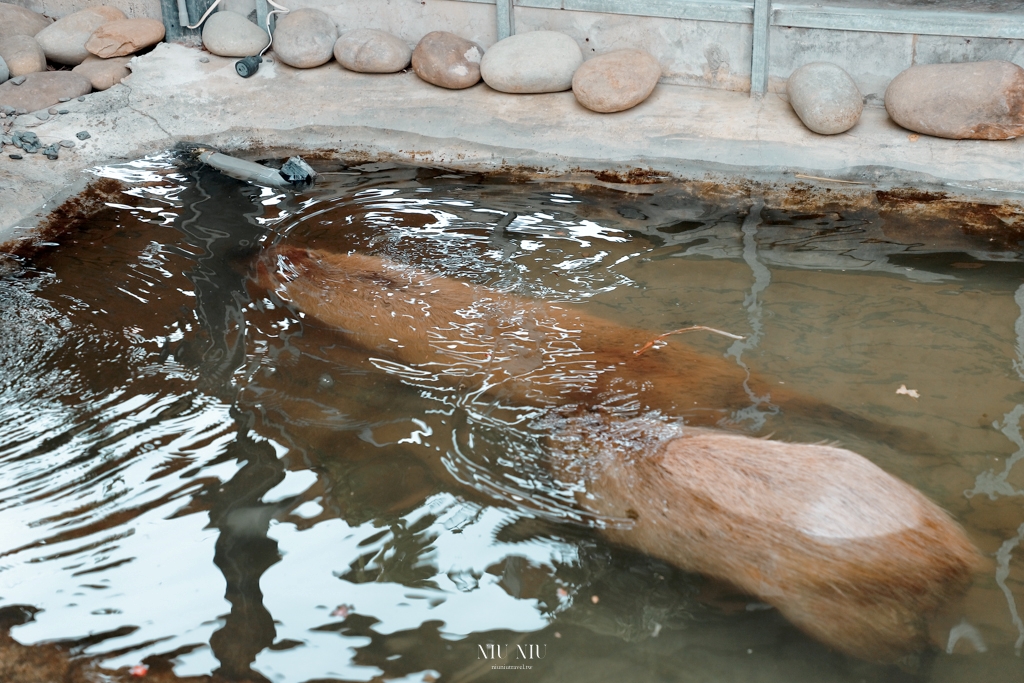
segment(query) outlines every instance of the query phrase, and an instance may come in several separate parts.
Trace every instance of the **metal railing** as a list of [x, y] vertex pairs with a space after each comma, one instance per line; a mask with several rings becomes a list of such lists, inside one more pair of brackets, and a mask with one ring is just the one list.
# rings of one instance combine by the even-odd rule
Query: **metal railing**
[[525, 7], [744, 24], [752, 25], [751, 95], [759, 95], [767, 91], [769, 60], [769, 37], [773, 26], [781, 27], [980, 38], [1024, 39], [1024, 13], [937, 10], [915, 7], [900, 8], [863, 6], [849, 7], [798, 4], [768, 0], [460, 0], [496, 5], [498, 40], [515, 33], [514, 7]]

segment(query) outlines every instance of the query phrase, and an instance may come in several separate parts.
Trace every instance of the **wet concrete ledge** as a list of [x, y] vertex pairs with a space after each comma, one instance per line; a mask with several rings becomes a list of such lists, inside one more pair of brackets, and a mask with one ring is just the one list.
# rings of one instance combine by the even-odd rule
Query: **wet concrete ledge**
[[[241, 156], [260, 158], [294, 152], [351, 161], [388, 159], [478, 171], [522, 170], [552, 177], [588, 170], [613, 181], [664, 176], [713, 182], [750, 181], [774, 185], [809, 183], [851, 193], [902, 186], [938, 190], [995, 203], [1024, 204], [1024, 141], [953, 141], [914, 135], [890, 122], [883, 108], [866, 108], [859, 124], [847, 134], [822, 137], [805, 129], [782, 96], [771, 93], [758, 100], [743, 93], [661, 84], [649, 100], [633, 110], [610, 115], [595, 114], [577, 104], [571, 92], [529, 96], [498, 93], [481, 84], [464, 91], [450, 91], [423, 83], [412, 72], [393, 75], [364, 75], [346, 71], [335, 62], [313, 70], [298, 70], [276, 63], [264, 64], [254, 78], [242, 79], [234, 72], [234, 61], [175, 44], [163, 44], [148, 55], [134, 59], [132, 76], [123, 84], [66, 105], [71, 112], [42, 122], [30, 114], [17, 118], [13, 130], [34, 130], [45, 143], [68, 139], [84, 129], [92, 136], [54, 162], [36, 154], [20, 161], [0, 156], [0, 245], [30, 236], [42, 217], [94, 177], [88, 170], [100, 164], [135, 159], [186, 142], [207, 144]], [[801, 175], [852, 181], [858, 185], [809, 180]]]

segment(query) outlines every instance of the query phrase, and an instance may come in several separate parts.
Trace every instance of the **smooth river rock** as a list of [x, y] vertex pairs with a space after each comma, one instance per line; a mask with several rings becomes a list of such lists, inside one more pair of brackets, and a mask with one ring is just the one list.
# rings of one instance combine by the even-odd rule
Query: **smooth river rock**
[[888, 86], [885, 96], [886, 110], [894, 122], [911, 131], [944, 138], [1002, 140], [1024, 135], [1024, 68], [1003, 60], [949, 64], [938, 64], [914, 66], [900, 73]]
[[15, 86], [11, 80], [0, 85], [0, 107], [6, 106], [30, 112], [44, 109], [58, 104], [62, 98], [72, 98], [88, 94], [92, 89], [91, 83], [84, 76], [68, 71], [52, 71], [28, 74], [23, 84]]
[[133, 54], [140, 50], [158, 43], [165, 37], [165, 27], [161, 21], [148, 18], [134, 18], [106, 23], [94, 31], [85, 45], [86, 49], [94, 55], [103, 58], [120, 57]]
[[0, 37], [11, 35], [23, 35], [34, 36], [43, 29], [50, 25], [50, 20], [38, 13], [17, 5], [0, 2]]
[[653, 91], [662, 73], [662, 68], [656, 58], [643, 50], [631, 49], [622, 49], [600, 55], [587, 61], [577, 69], [572, 81], [572, 88], [577, 101], [586, 108], [602, 113], [610, 113], [626, 110], [639, 104], [648, 98]]
[[95, 31], [101, 26], [107, 23], [126, 19], [124, 13], [114, 7], [102, 6], [94, 6], [63, 17], [39, 32], [36, 37], [42, 47], [47, 59], [56, 63], [73, 66], [82, 63], [90, 54], [85, 45]]
[[470, 87], [480, 81], [480, 63], [485, 51], [475, 43], [448, 32], [436, 31], [428, 34], [421, 40], [413, 52], [411, 61], [415, 73], [423, 80], [434, 85], [451, 89], [462, 89]]
[[563, 33], [552, 31], [535, 31], [513, 35], [498, 42], [489, 49], [480, 62], [481, 77], [488, 86], [498, 91], [510, 93], [536, 93], [559, 92], [571, 89], [573, 75], [583, 62], [582, 52], [575, 40]]
[[226, 57], [245, 57], [259, 54], [270, 41], [268, 33], [242, 15], [231, 11], [221, 10], [211, 15], [203, 26], [202, 41], [205, 48], [213, 54]]
[[846, 71], [834, 64], [825, 62], [815, 62], [800, 67], [793, 72], [787, 81], [786, 90], [790, 104], [804, 125], [813, 132], [826, 135], [832, 135], [847, 131], [859, 121], [863, 108], [863, 98], [856, 84]]
[[82, 75], [90, 81], [94, 90], [100, 91], [105, 90], [119, 83], [131, 73], [126, 65], [132, 60], [130, 56], [119, 57], [104, 59], [94, 56], [90, 56], [81, 64], [73, 68], [73, 72]]
[[46, 58], [42, 49], [34, 37], [23, 35], [13, 35], [0, 38], [0, 56], [7, 65], [10, 77], [16, 77], [22, 75], [46, 70]]
[[273, 52], [285, 64], [298, 68], [313, 68], [328, 62], [332, 57], [335, 44], [339, 38], [337, 28], [332, 19], [322, 11], [310, 8], [295, 10], [278, 18], [274, 35]]
[[333, 51], [335, 59], [345, 68], [356, 72], [367, 73], [392, 73], [401, 71], [410, 65], [412, 50], [403, 40], [389, 33], [373, 29], [356, 29], [342, 34], [335, 44]]

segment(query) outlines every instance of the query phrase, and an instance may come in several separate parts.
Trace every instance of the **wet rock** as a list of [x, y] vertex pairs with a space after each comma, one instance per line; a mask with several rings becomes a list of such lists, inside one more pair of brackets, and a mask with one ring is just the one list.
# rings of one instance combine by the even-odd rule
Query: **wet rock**
[[481, 77], [487, 85], [496, 90], [509, 93], [535, 93], [558, 92], [571, 89], [574, 72], [583, 64], [582, 52], [575, 40], [563, 33], [552, 31], [535, 31], [511, 36], [492, 46], [483, 57], [480, 64]]
[[70, 110], [66, 109], [62, 109], [57, 112], [57, 113], [62, 115], [65, 114], [70, 113]]
[[46, 58], [43, 50], [35, 38], [24, 35], [13, 35], [0, 38], [0, 56], [7, 65], [10, 75], [15, 77], [26, 74], [44, 71], [46, 70]]
[[322, 65], [332, 58], [335, 44], [338, 39], [338, 31], [332, 19], [322, 11], [308, 8], [293, 11], [279, 18], [275, 29], [273, 50], [278, 59], [284, 63], [297, 68], [311, 68]]
[[0, 2], [0, 37], [15, 35], [21, 35], [34, 36], [43, 29], [50, 25], [50, 21], [41, 14], [14, 4]]
[[74, 97], [91, 91], [91, 83], [81, 75], [68, 71], [53, 71], [29, 74], [23, 84], [19, 86], [13, 85], [14, 79], [0, 85], [0, 104], [14, 107], [19, 110], [30, 111], [45, 109], [58, 103], [60, 97], [67, 96]]
[[26, 131], [16, 131], [11, 135], [13, 145], [21, 149], [27, 153], [32, 154], [36, 153], [41, 149], [42, 145], [38, 137], [34, 132]]
[[119, 57], [104, 59], [91, 55], [86, 60], [72, 69], [73, 73], [78, 73], [89, 80], [95, 90], [100, 91], [105, 90], [119, 83], [131, 73], [127, 66], [132, 57]]
[[356, 72], [367, 73], [392, 73], [400, 71], [408, 67], [411, 60], [412, 50], [403, 40], [387, 32], [371, 29], [358, 29], [344, 33], [338, 38], [333, 49], [334, 58], [345, 68]]
[[56, 142], [42, 149], [42, 153], [50, 159], [55, 161], [58, 157], [59, 151], [59, 146]]
[[790, 104], [804, 125], [813, 132], [828, 135], [841, 133], [850, 129], [859, 121], [863, 108], [863, 98], [856, 84], [846, 71], [834, 64], [825, 62], [815, 62], [800, 67], [793, 72], [787, 81], [786, 90]]
[[26, 76], [22, 75], [23, 76], [18, 76], [14, 78], [10, 79], [10, 83], [15, 86], [19, 86], [23, 84], [27, 80]]
[[270, 39], [265, 31], [242, 15], [234, 12], [223, 10], [212, 14], [204, 25], [202, 39], [204, 47], [213, 54], [226, 57], [243, 57], [256, 55], [266, 47]]
[[76, 132], [76, 137], [80, 140], [85, 140], [90, 138], [92, 136], [86, 131], [81, 131], [77, 133]]
[[993, 140], [1010, 139], [1024, 134], [1024, 68], [1003, 60], [950, 64], [917, 65], [903, 71], [888, 86], [885, 96], [885, 107], [890, 117], [899, 125], [913, 132], [953, 139], [984, 139]]
[[0, 83], [7, 81], [10, 77], [10, 73], [9, 68], [6, 63], [4, 59], [0, 56]]
[[485, 51], [475, 43], [448, 32], [435, 31], [428, 34], [421, 40], [413, 52], [411, 62], [414, 70], [419, 77], [429, 83], [442, 87], [453, 89], [461, 89], [470, 87], [480, 81], [480, 62]]
[[84, 47], [92, 54], [102, 58], [120, 57], [133, 54], [140, 50], [158, 43], [164, 38], [165, 30], [163, 22], [148, 18], [134, 18], [106, 23], [95, 30]]
[[638, 105], [649, 97], [661, 76], [662, 71], [660, 63], [651, 55], [643, 50], [631, 49], [622, 49], [600, 55], [585, 62], [574, 74], [572, 88], [577, 101], [586, 108], [602, 113], [618, 112]]
[[9, 154], [9, 158], [13, 160], [22, 160], [23, 156], [19, 154]]
[[42, 47], [47, 59], [56, 63], [74, 66], [84, 61], [90, 54], [85, 45], [95, 31], [103, 25], [115, 21], [126, 20], [126, 15], [116, 8], [104, 6], [94, 6], [65, 16], [42, 30], [36, 35], [36, 39]]

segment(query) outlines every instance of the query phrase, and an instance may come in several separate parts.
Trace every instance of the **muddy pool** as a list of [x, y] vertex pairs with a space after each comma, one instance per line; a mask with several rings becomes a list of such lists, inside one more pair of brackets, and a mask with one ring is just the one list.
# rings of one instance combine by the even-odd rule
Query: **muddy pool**
[[[34, 607], [34, 619], [11, 629], [22, 644], [64, 641], [74, 654], [113, 669], [145, 663], [181, 676], [215, 674], [232, 681], [1024, 681], [1024, 248], [934, 216], [917, 226], [898, 204], [788, 211], [752, 193], [706, 195], [686, 186], [527, 181], [390, 165], [326, 166], [316, 188], [298, 195], [249, 186], [169, 154], [93, 171], [124, 184], [119, 196], [84, 224], [38, 248], [2, 258], [0, 271], [0, 604]], [[953, 638], [942, 630], [940, 647], [896, 666], [875, 665], [840, 655], [813, 641], [761, 602], [712, 581], [608, 544], [575, 504], [572, 489], [549, 474], [543, 424], [535, 409], [440, 389], [426, 378], [348, 344], [254, 284], [253, 263], [262, 249], [277, 243], [364, 252], [527, 297], [574, 306], [651, 334], [701, 324], [741, 336], [689, 335], [684, 342], [766, 379], [884, 426], [930, 436], [929, 448], [893, 448], [870, 431], [818, 423], [773, 407], [770, 396], [754, 396], [743, 411], [703, 406], [725, 429], [796, 442], [839, 442], [927, 494], [964, 526], [988, 563], [968, 593]], [[502, 663], [531, 669], [492, 669], [495, 644], [505, 647]], [[533, 656], [511, 662], [509, 647]]]

